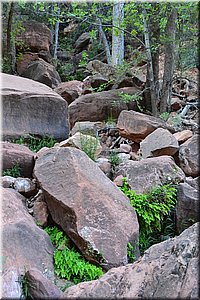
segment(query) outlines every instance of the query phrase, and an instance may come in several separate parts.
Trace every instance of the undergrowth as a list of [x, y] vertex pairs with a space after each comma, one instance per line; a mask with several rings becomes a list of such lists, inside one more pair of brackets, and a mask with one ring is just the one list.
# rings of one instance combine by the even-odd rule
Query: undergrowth
[[51, 137], [47, 136], [41, 137], [34, 136], [24, 137], [23, 136], [18, 139], [13, 140], [11, 141], [17, 144], [22, 144], [28, 146], [30, 150], [34, 152], [38, 152], [41, 148], [46, 147], [50, 148], [53, 147], [56, 142], [56, 140]]
[[16, 178], [21, 176], [21, 166], [20, 168], [19, 164], [16, 163], [12, 168], [7, 169], [3, 171], [2, 175], [5, 176], [9, 176], [14, 177]]
[[85, 260], [75, 247], [71, 244], [69, 239], [63, 231], [54, 225], [53, 227], [46, 227], [45, 230], [49, 235], [52, 243], [54, 244], [56, 249], [54, 253], [54, 263], [55, 271], [56, 275], [62, 278], [72, 281], [76, 284], [84, 281], [88, 281], [98, 279], [102, 274], [103, 276], [103, 271], [101, 267], [98, 267], [92, 264]]
[[176, 202], [176, 196], [177, 192], [176, 185], [171, 183], [165, 184], [154, 188], [148, 193], [138, 194], [133, 190], [130, 189], [126, 178], [124, 178], [124, 182], [122, 187], [120, 188], [129, 199], [131, 204], [135, 210], [137, 214], [140, 229], [139, 234], [139, 248], [141, 254], [152, 245], [160, 242], [174, 236], [175, 234], [174, 210]]

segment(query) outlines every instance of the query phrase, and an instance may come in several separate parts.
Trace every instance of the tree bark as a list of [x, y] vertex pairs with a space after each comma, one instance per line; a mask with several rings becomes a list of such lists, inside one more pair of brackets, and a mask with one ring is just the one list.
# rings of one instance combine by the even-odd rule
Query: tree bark
[[10, 73], [13, 74], [15, 73], [16, 55], [15, 45], [15, 40], [13, 34], [13, 18], [14, 14], [15, 4], [14, 2], [10, 2], [10, 7], [8, 15], [7, 32], [7, 56], [6, 54], [10, 68]]
[[112, 65], [115, 66], [122, 64], [124, 57], [124, 31], [116, 28], [116, 27], [120, 28], [122, 23], [124, 19], [124, 3], [122, 2], [114, 2], [113, 7], [113, 20], [112, 39]]
[[58, 43], [59, 27], [59, 23], [60, 11], [60, 7], [58, 7], [57, 14], [57, 20], [55, 26], [55, 32], [54, 36], [55, 38], [54, 51], [53, 58], [56, 59], [57, 59], [57, 55]]
[[146, 20], [146, 11], [144, 8], [143, 13], [144, 32], [145, 44], [145, 46], [147, 54], [147, 66], [148, 70], [147, 74], [149, 75], [148, 78], [150, 86], [151, 105], [152, 112], [153, 116], [157, 116], [157, 106], [156, 102], [157, 99], [155, 89], [155, 83], [153, 67], [152, 57], [150, 45], [150, 41], [149, 30]]
[[99, 33], [101, 37], [106, 53], [107, 62], [110, 66], [112, 62], [111, 57], [110, 49], [106, 36], [104, 30], [103, 32], [102, 24], [101, 20], [98, 18], [97, 17], [97, 22], [99, 25]]
[[169, 8], [168, 13], [168, 19], [166, 27], [166, 34], [167, 40], [165, 44], [165, 58], [164, 69], [163, 82], [161, 94], [160, 108], [160, 112], [162, 113], [167, 111], [170, 107], [171, 102], [172, 84], [173, 74], [175, 66], [175, 45], [176, 25], [177, 13], [177, 9], [174, 4], [169, 4], [168, 7]]

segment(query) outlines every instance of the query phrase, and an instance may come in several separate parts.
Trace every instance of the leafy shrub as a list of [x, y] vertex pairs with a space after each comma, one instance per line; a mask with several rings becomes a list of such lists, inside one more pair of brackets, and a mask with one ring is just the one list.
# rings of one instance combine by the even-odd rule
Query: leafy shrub
[[152, 245], [173, 236], [175, 231], [173, 219], [174, 209], [176, 202], [176, 189], [175, 185], [169, 183], [164, 185], [155, 187], [148, 193], [140, 194], [136, 194], [135, 190], [130, 190], [126, 177], [124, 181], [123, 187], [120, 188], [129, 199], [131, 204], [134, 208], [137, 214], [140, 228], [139, 242], [140, 252], [142, 253], [148, 248]]
[[128, 263], [132, 263], [136, 261], [136, 258], [134, 250], [134, 246], [129, 242], [128, 241], [127, 247], [127, 251]]
[[96, 152], [99, 142], [98, 144], [98, 139], [97, 137], [95, 138], [89, 135], [82, 135], [81, 133], [80, 138], [81, 148], [91, 159], [95, 161], [96, 157]]
[[74, 246], [70, 245], [70, 241], [63, 231], [58, 228], [59, 227], [53, 226], [55, 227], [46, 227], [45, 231], [50, 235], [50, 238], [53, 244], [55, 245], [56, 249], [54, 253], [55, 272], [59, 277], [67, 279], [72, 281], [76, 284], [83, 281], [88, 281], [98, 279], [102, 274], [103, 276], [103, 271], [101, 267], [98, 267], [92, 264], [85, 260], [81, 254], [76, 250]]
[[12, 142], [19, 144], [22, 144], [28, 146], [31, 151], [36, 152], [40, 150], [41, 148], [46, 147], [50, 148], [53, 147], [56, 142], [56, 140], [51, 137], [47, 136], [46, 136], [42, 138], [34, 137], [35, 136], [32, 136], [28, 137], [21, 137], [18, 139], [13, 140]]
[[9, 176], [14, 177], [16, 178], [21, 176], [21, 166], [20, 168], [19, 164], [15, 164], [12, 168], [4, 170], [3, 172], [3, 176]]

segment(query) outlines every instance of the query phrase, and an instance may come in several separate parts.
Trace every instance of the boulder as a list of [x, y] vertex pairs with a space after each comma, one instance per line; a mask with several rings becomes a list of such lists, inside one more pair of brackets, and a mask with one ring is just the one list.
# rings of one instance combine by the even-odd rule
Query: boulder
[[26, 177], [32, 177], [32, 173], [35, 161], [34, 158], [34, 153], [27, 147], [26, 146], [8, 142], [1, 142], [2, 158], [2, 167], [3, 171], [10, 169], [17, 165], [20, 167], [20, 172], [21, 176]]
[[100, 75], [107, 79], [107, 80], [111, 80], [114, 79], [115, 75], [115, 68], [112, 66], [102, 62], [98, 60], [93, 60], [88, 63], [86, 68], [91, 74], [95, 74]]
[[194, 134], [194, 135], [181, 145], [180, 144], [179, 152], [179, 156], [180, 166], [185, 173], [186, 175], [190, 176], [195, 177], [199, 176], [199, 136], [198, 134]]
[[7, 188], [13, 188], [14, 183], [16, 179], [17, 178], [15, 178], [11, 176], [2, 176], [1, 179], [1, 183], [2, 187]]
[[19, 60], [18, 58], [16, 62], [16, 67], [17, 73], [21, 76], [23, 73], [32, 62], [38, 60], [39, 58], [38, 54], [37, 53], [33, 53], [30, 52], [22, 54], [22, 58], [21, 56]]
[[68, 139], [61, 142], [60, 142], [59, 146], [62, 147], [74, 147], [81, 150], [87, 152], [85, 153], [90, 153], [96, 157], [101, 153], [102, 149], [102, 148], [98, 139], [92, 136], [83, 134], [79, 132], [77, 132], [72, 136], [68, 138]]
[[54, 275], [53, 256], [54, 248], [47, 233], [38, 227], [31, 216], [27, 211], [25, 207], [25, 198], [13, 189], [6, 189], [2, 188], [2, 197], [3, 201], [2, 206], [2, 220], [1, 218], [2, 246], [1, 250], [3, 271], [2, 274], [2, 295], [3, 299], [20, 299], [22, 292], [20, 282], [20, 277], [23, 277], [26, 270], [27, 271], [33, 267], [40, 271], [46, 277], [52, 281], [55, 279]]
[[95, 160], [95, 161], [101, 170], [105, 173], [107, 177], [111, 179], [112, 173], [112, 166], [108, 158], [104, 157], [100, 157]]
[[90, 36], [91, 35], [87, 32], [86, 32], [82, 34], [81, 34], [78, 39], [77, 39], [75, 43], [75, 47], [76, 51], [80, 52], [86, 48], [89, 44], [91, 39]]
[[198, 273], [199, 267], [198, 263], [199, 247], [199, 236], [198, 223], [184, 231], [181, 235], [158, 244], [151, 246], [139, 260], [132, 264], [116, 268], [110, 270], [99, 279], [93, 281], [80, 283], [67, 289], [62, 295], [61, 299], [198, 299], [199, 293], [199, 278]]
[[24, 196], [28, 198], [29, 197], [36, 195], [37, 191], [36, 183], [34, 181], [36, 180], [30, 180], [29, 178], [25, 178], [18, 177], [15, 181], [13, 186], [15, 190]]
[[199, 178], [196, 178], [179, 184], [178, 187], [177, 195], [176, 214], [176, 223], [177, 233], [179, 234], [184, 230], [194, 223], [200, 221], [199, 218], [199, 195], [198, 191], [199, 187]]
[[154, 187], [166, 183], [166, 181], [171, 181], [175, 183], [184, 181], [185, 177], [184, 173], [175, 163], [173, 157], [163, 155], [163, 156], [144, 159], [137, 161], [130, 160], [120, 164], [116, 168], [115, 173], [115, 177], [122, 175], [123, 177], [127, 177], [129, 185], [131, 189], [136, 191], [137, 194], [145, 193], [150, 191]]
[[40, 59], [38, 60], [33, 62], [27, 66], [27, 67], [21, 75], [23, 77], [31, 79], [37, 81], [46, 85], [50, 87], [50, 88], [54, 88], [58, 86], [61, 82], [60, 76], [59, 75], [54, 66], [46, 62], [42, 59]]
[[35, 268], [32, 268], [26, 272], [25, 275], [29, 283], [29, 294], [32, 298], [33, 299], [58, 299], [61, 297], [62, 293], [56, 285], [54, 284], [42, 274], [39, 270]]
[[[76, 245], [88, 260], [102, 266], [106, 269], [116, 266], [127, 264], [127, 243], [129, 242], [137, 247], [136, 243], [138, 239], [138, 223], [136, 214], [128, 199], [106, 176], [93, 161], [89, 159], [85, 153], [77, 149], [69, 147], [63, 148], [58, 148], [47, 149], [46, 152], [37, 159], [34, 171], [34, 175], [44, 193], [46, 202], [51, 216], [55, 223], [59, 225]], [[140, 253], [136, 252], [137, 257]]]
[[105, 124], [102, 122], [97, 122], [84, 121], [80, 122], [76, 122], [74, 126], [71, 130], [71, 134], [73, 135], [78, 132], [81, 132], [83, 134], [87, 134], [91, 135], [95, 137], [98, 135], [98, 130], [104, 128]]
[[179, 132], [177, 132], [173, 134], [175, 138], [176, 138], [179, 143], [180, 144], [181, 144], [193, 136], [193, 134], [191, 130], [183, 130]]
[[50, 48], [50, 46], [52, 43], [52, 34], [50, 29], [43, 23], [42, 23], [35, 21], [28, 21], [23, 23], [22, 28], [23, 26], [23, 30], [19, 31], [16, 37], [16, 48], [19, 49], [23, 48], [26, 50], [34, 52], [38, 52], [42, 50], [47, 51], [49, 52]]
[[4, 139], [12, 138], [16, 138], [30, 134], [34, 134], [42, 136], [50, 136], [58, 140], [67, 139], [69, 131], [68, 120], [68, 107], [66, 101], [50, 88], [42, 84], [29, 79], [1, 73], [2, 85], [2, 101], [3, 105], [2, 116], [2, 133]]
[[105, 91], [91, 94], [83, 95], [78, 98], [69, 105], [69, 117], [71, 129], [77, 121], [106, 121], [110, 116], [114, 119], [118, 117], [121, 111], [125, 109], [137, 109], [137, 104], [134, 100], [129, 103], [125, 103], [122, 98], [121, 93], [126, 93], [130, 95], [135, 95], [139, 90], [136, 88], [132, 87], [130, 88], [124, 88], [116, 90], [109, 91]]
[[151, 133], [158, 128], [168, 129], [170, 132], [174, 133], [174, 129], [168, 125], [167, 124], [167, 123], [159, 118], [158, 118], [134, 111], [132, 110], [128, 111], [126, 110], [122, 110], [118, 118], [117, 127], [119, 129], [120, 135], [137, 143], [139, 143]]
[[81, 95], [82, 91], [82, 87], [83, 83], [82, 82], [77, 80], [72, 80], [74, 81], [64, 82], [62, 83], [57, 86], [54, 90], [54, 91], [60, 95], [66, 100], [68, 104], [72, 103], [73, 101]]
[[177, 140], [167, 129], [159, 128], [155, 130], [144, 139], [140, 144], [140, 149], [142, 153], [142, 158], [154, 157], [163, 155], [167, 155], [172, 156], [178, 151], [179, 147], [179, 145]]

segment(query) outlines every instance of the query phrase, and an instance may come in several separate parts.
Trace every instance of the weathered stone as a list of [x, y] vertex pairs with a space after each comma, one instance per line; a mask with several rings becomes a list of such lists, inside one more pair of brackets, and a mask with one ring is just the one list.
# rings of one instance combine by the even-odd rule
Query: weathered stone
[[2, 165], [3, 171], [10, 169], [15, 166], [17, 165], [21, 168], [20, 169], [21, 176], [28, 177], [32, 177], [32, 173], [35, 161], [34, 160], [34, 153], [27, 147], [26, 146], [8, 142], [1, 142], [2, 152]]
[[47, 299], [45, 298], [52, 299], [58, 299], [61, 297], [62, 293], [56, 285], [54, 284], [42, 274], [39, 270], [35, 268], [32, 268], [26, 272], [25, 275], [29, 283], [29, 289], [28, 291], [30, 296], [34, 299]]
[[33, 200], [34, 200], [33, 211], [33, 215], [37, 223], [41, 225], [39, 226], [46, 226], [48, 221], [49, 212], [44, 197], [42, 190], [39, 190], [37, 195], [35, 196]]
[[46, 62], [42, 59], [37, 60], [29, 64], [25, 70], [21, 75], [23, 77], [25, 77], [44, 84], [50, 87], [50, 88], [54, 88], [58, 86], [61, 82], [60, 76], [59, 75], [54, 66]]
[[130, 241], [134, 246], [138, 238], [138, 224], [136, 214], [128, 199], [106, 176], [93, 161], [89, 159], [85, 153], [75, 148], [68, 147], [64, 148], [54, 148], [50, 149], [37, 159], [34, 171], [34, 174], [37, 179], [38, 183], [44, 192], [46, 202], [50, 213], [53, 219], [67, 234], [77, 246], [88, 260], [101, 265], [106, 269], [116, 266], [122, 265], [127, 263], [127, 243]]
[[81, 95], [83, 88], [82, 89], [83, 84], [82, 82], [77, 80], [72, 80], [74, 81], [64, 82], [62, 83], [57, 86], [54, 90], [54, 91], [60, 95], [66, 100], [68, 104], [72, 103], [73, 101]]
[[101, 75], [108, 80], [110, 80], [114, 79], [115, 75], [115, 68], [112, 66], [102, 62], [98, 60], [94, 60], [89, 62], [86, 68], [91, 74], [96, 74]]
[[175, 138], [176, 138], [179, 143], [180, 144], [184, 142], [193, 136], [193, 134], [191, 130], [182, 130], [184, 131], [177, 132], [173, 134]]
[[179, 234], [184, 230], [194, 223], [200, 221], [199, 218], [199, 196], [197, 184], [197, 180], [193, 179], [193, 180], [187, 182], [181, 183], [178, 185], [177, 197], [176, 212], [176, 225], [177, 231]]
[[111, 164], [108, 159], [109, 158], [102, 157], [98, 157], [100, 158], [97, 158], [95, 162], [96, 162], [100, 169], [105, 173], [108, 178], [111, 178], [111, 173], [112, 169]]
[[168, 125], [167, 124], [167, 123], [162, 120], [158, 118], [141, 113], [137, 112], [130, 110], [132, 111], [122, 110], [118, 118], [117, 127], [119, 130], [120, 135], [137, 143], [139, 143], [151, 133], [158, 128], [168, 129], [170, 132], [174, 132], [173, 128]]
[[79, 132], [78, 132], [66, 140], [60, 142], [59, 146], [62, 147], [74, 147], [80, 149], [80, 150], [89, 152], [96, 157], [101, 153], [102, 149], [99, 140], [92, 136], [83, 134]]
[[178, 151], [179, 147], [178, 141], [177, 140], [167, 129], [159, 128], [155, 130], [144, 139], [140, 144], [140, 149], [142, 153], [142, 158], [154, 157], [163, 155], [167, 155], [172, 156]]
[[1, 181], [1, 183], [2, 187], [7, 188], [13, 188], [13, 187], [15, 180], [17, 179], [11, 176], [2, 176]]
[[151, 246], [139, 260], [132, 264], [116, 268], [113, 268], [103, 275], [100, 279], [88, 282], [84, 282], [68, 288], [63, 294], [62, 299], [199, 299], [199, 278], [198, 273], [199, 267], [198, 263], [199, 247], [199, 236], [198, 223], [197, 223], [184, 231], [181, 235], [158, 244]]
[[23, 75], [22, 74], [32, 62], [38, 60], [39, 58], [39, 57], [37, 53], [33, 53], [29, 52], [30, 53], [26, 53], [22, 54], [22, 57], [16, 61], [16, 66], [17, 72], [19, 75]]
[[75, 45], [75, 49], [80, 52], [81, 51], [87, 47], [90, 42], [91, 38], [90, 39], [90, 34], [87, 32], [84, 33], [80, 35], [82, 36], [78, 36], [80, 37], [76, 40]]
[[125, 162], [129, 160], [130, 160], [131, 156], [129, 153], [118, 153], [117, 155], [119, 159], [120, 162]]
[[20, 299], [21, 293], [22, 293], [20, 283], [19, 281], [20, 277], [24, 275], [25, 271], [32, 267], [36, 268], [51, 280], [54, 280], [54, 275], [53, 256], [54, 248], [47, 233], [38, 227], [31, 216], [30, 216], [25, 207], [25, 198], [13, 189], [6, 189], [2, 188], [2, 197], [3, 201], [2, 206], [2, 217], [1, 221], [2, 237], [2, 247], [1, 251], [2, 259], [2, 266], [3, 270], [2, 275], [2, 295], [3, 299]]
[[179, 156], [180, 166], [185, 173], [186, 175], [190, 176], [195, 177], [199, 176], [199, 136], [200, 135], [196, 134], [195, 135], [182, 144], [179, 149]]
[[15, 190], [21, 194], [26, 197], [30, 197], [35, 195], [37, 193], [37, 189], [36, 184], [33, 180], [31, 180], [28, 178], [24, 178], [18, 177], [15, 181], [13, 186]]
[[135, 101], [132, 101], [128, 103], [125, 103], [122, 98], [121, 93], [126, 93], [130, 95], [135, 95], [139, 90], [136, 88], [132, 87], [130, 88], [125, 88], [116, 90], [100, 92], [91, 94], [83, 95], [78, 98], [69, 105], [69, 117], [70, 123], [72, 128], [77, 121], [105, 121], [111, 117], [114, 119], [118, 117], [121, 111], [125, 109], [136, 109], [137, 105]]
[[184, 173], [175, 163], [173, 158], [169, 156], [161, 156], [159, 157], [144, 159], [137, 161], [130, 160], [120, 164], [116, 167], [115, 176], [121, 175], [128, 178], [128, 182], [131, 189], [136, 191], [137, 194], [141, 193], [148, 192], [155, 186], [163, 184], [169, 180], [173, 182], [180, 182], [184, 181], [185, 177]]
[[105, 126], [103, 122], [96, 122], [84, 121], [82, 122], [76, 122], [74, 126], [71, 130], [71, 134], [73, 135], [77, 132], [81, 132], [83, 134], [88, 134], [96, 137], [98, 132], [98, 130], [102, 129]]
[[120, 144], [120, 146], [118, 150], [118, 152], [128, 153], [128, 154], [132, 151], [132, 147], [128, 144]]
[[29, 51], [36, 52], [38, 52], [42, 50], [47, 51], [49, 52], [50, 46], [52, 43], [52, 36], [51, 31], [45, 24], [34, 21], [26, 21], [28, 22], [24, 22], [22, 26], [26, 30], [22, 30], [17, 34], [16, 38], [17, 44], [16, 42], [17, 47], [22, 47], [19, 45], [23, 45], [23, 47]]
[[15, 138], [29, 134], [34, 134], [42, 136], [47, 135], [59, 140], [67, 138], [69, 133], [68, 120], [68, 113], [66, 101], [51, 89], [48, 87], [42, 84], [29, 79], [1, 73], [2, 85], [2, 100], [3, 104], [2, 117], [2, 134], [4, 139]]

